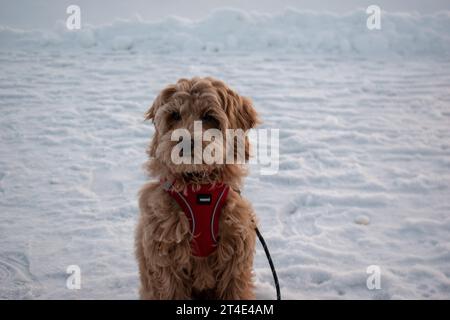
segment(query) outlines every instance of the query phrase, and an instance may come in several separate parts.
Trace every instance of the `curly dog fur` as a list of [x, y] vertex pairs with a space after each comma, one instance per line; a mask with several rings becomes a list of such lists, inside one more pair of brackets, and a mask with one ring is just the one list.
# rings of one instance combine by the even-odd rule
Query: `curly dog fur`
[[[171, 151], [176, 143], [170, 139], [172, 131], [176, 128], [185, 128], [193, 133], [193, 121], [201, 119], [204, 131], [209, 128], [250, 130], [260, 121], [249, 99], [241, 96], [220, 81], [212, 78], [195, 78], [191, 79], [181, 79], [175, 84], [169, 85], [160, 93], [146, 114], [146, 119], [154, 120], [155, 132], [148, 150], [149, 160], [145, 167], [150, 175], [159, 180], [174, 181], [173, 189], [183, 192], [187, 186], [222, 182], [230, 185], [230, 191], [219, 221], [219, 242], [216, 250], [207, 257], [192, 256], [190, 244], [191, 236], [189, 222], [183, 211], [161, 187], [160, 182], [149, 182], [142, 187], [139, 198], [140, 217], [136, 232], [136, 252], [141, 280], [140, 295], [142, 299], [253, 299], [253, 261], [255, 246], [255, 234], [256, 218], [250, 203], [234, 191], [240, 189], [243, 177], [247, 174], [243, 164], [173, 164], [170, 157]], [[245, 160], [249, 157], [249, 140], [245, 137]]]

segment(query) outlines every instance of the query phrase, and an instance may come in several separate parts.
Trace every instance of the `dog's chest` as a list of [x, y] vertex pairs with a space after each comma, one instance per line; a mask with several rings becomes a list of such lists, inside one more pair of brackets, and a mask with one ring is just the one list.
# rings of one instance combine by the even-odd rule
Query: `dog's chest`
[[186, 193], [177, 192], [166, 188], [168, 193], [183, 210], [189, 222], [192, 236], [191, 241], [191, 248], [193, 256], [203, 257], [207, 257], [216, 250], [219, 236], [219, 219], [229, 191], [229, 186], [222, 184], [217, 185], [202, 185], [197, 190], [189, 185]]

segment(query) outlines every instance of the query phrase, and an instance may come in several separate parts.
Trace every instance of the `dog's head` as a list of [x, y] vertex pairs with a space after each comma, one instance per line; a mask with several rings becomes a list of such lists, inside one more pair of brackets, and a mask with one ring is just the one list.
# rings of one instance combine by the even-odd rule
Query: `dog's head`
[[[153, 120], [155, 127], [155, 133], [148, 151], [151, 159], [149, 168], [152, 174], [164, 179], [181, 179], [187, 182], [191, 180], [215, 182], [219, 180], [226, 180], [226, 176], [239, 174], [236, 166], [240, 166], [238, 157], [243, 155], [239, 146], [245, 145], [243, 157], [248, 161], [249, 153], [249, 143], [246, 133], [259, 122], [257, 114], [248, 98], [240, 96], [221, 81], [208, 77], [206, 78], [181, 79], [175, 84], [169, 85], [159, 94], [146, 114], [146, 119]], [[233, 146], [233, 159], [238, 163], [230, 163], [227, 153], [231, 150], [230, 146]], [[237, 137], [226, 136], [232, 132], [237, 133]], [[243, 140], [239, 142], [241, 132], [245, 133]], [[193, 160], [179, 162], [180, 158]], [[218, 139], [218, 133], [222, 134], [222, 139]]]

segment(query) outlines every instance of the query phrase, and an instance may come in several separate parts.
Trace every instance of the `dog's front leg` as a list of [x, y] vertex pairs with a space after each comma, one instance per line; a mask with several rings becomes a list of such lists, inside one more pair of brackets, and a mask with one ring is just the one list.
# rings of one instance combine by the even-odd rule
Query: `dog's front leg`
[[159, 299], [163, 300], [182, 299], [190, 299], [192, 290], [190, 251], [190, 245], [188, 237], [179, 242], [175, 241], [155, 239], [157, 234], [151, 227], [147, 228], [138, 232], [141, 237], [138, 239], [139, 246], [137, 251], [139, 258], [141, 281], [141, 286], [140, 293], [141, 299]]
[[219, 299], [255, 299], [253, 290], [254, 286], [253, 281], [253, 262], [255, 246], [255, 233], [256, 219], [250, 204], [234, 192], [230, 192], [227, 204], [224, 209], [220, 224], [220, 238], [217, 250], [217, 259], [215, 267], [218, 276], [217, 283], [217, 294]]
[[153, 255], [152, 253], [147, 261], [148, 271], [148, 277], [147, 277], [149, 292], [143, 294], [143, 298], [152, 299], [172, 300], [183, 299], [191, 299], [192, 289], [192, 281], [190, 276], [191, 266], [187, 258], [190, 251], [189, 242], [176, 244], [171, 244], [160, 242], [153, 242]]
[[136, 253], [139, 264], [141, 284], [140, 295], [142, 299], [190, 299], [192, 287], [191, 272], [191, 257], [189, 223], [183, 212], [178, 210], [168, 199], [161, 201], [165, 197], [169, 197], [159, 188], [159, 184], [150, 183], [144, 186], [142, 190], [139, 203], [141, 214], [136, 233]]

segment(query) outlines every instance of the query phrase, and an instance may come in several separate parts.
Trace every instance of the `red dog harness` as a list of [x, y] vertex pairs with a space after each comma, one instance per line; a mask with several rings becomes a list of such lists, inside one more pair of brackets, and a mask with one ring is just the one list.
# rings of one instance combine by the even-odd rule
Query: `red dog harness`
[[219, 218], [226, 200], [230, 186], [223, 184], [219, 184], [213, 185], [209, 184], [201, 185], [199, 190], [193, 190], [192, 186], [187, 186], [187, 195], [180, 192], [174, 191], [170, 188], [172, 183], [164, 183], [163, 188], [175, 200], [185, 213], [189, 221], [192, 236], [191, 243], [191, 247], [193, 255], [201, 257], [209, 256], [216, 249], [217, 245], [219, 229]]

